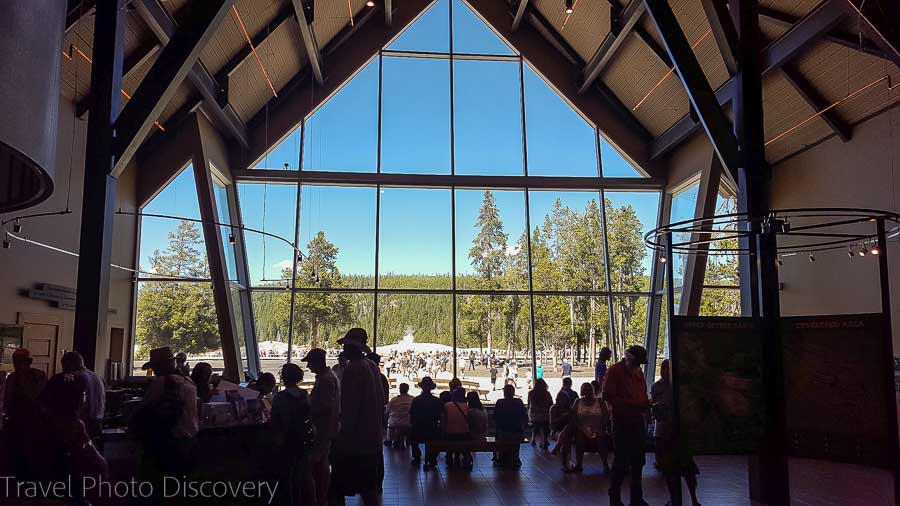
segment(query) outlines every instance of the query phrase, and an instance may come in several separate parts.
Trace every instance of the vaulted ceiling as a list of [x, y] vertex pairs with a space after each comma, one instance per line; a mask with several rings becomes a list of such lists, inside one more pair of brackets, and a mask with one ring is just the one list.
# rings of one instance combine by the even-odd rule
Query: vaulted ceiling
[[[427, 0], [377, 0], [372, 8], [363, 0], [316, 0], [311, 14], [312, 0], [237, 0], [204, 48], [196, 64], [162, 111], [148, 137], [175, 135], [183, 118], [200, 109], [226, 137], [234, 140], [234, 154], [241, 164], [249, 164], [297, 123], [430, 4]], [[626, 154], [642, 165], [656, 164], [691, 135], [702, 135], [686, 92], [652, 20], [639, 0], [576, 0], [573, 13], [565, 14], [563, 0], [470, 0], [473, 9], [557, 87], [577, 108], [597, 110], [588, 114]], [[766, 41], [763, 92], [767, 160], [774, 163], [835, 135], [851, 137], [853, 125], [900, 102], [900, 69], [873, 40], [861, 19], [833, 10], [838, 0], [760, 0], [760, 26]], [[123, 103], [132, 96], [191, 7], [189, 0], [132, 0], [126, 4], [126, 22]], [[708, 81], [723, 106], [730, 99], [731, 73], [720, 46], [718, 26], [710, 25], [710, 11], [718, 0], [672, 0], [668, 1]], [[89, 112], [94, 1], [70, 0], [64, 47], [62, 95], [77, 104], [76, 111], [81, 116]]]

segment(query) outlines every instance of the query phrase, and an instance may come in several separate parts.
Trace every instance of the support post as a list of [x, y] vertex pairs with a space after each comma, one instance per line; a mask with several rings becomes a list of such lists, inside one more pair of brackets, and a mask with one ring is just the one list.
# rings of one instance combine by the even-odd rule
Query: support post
[[[662, 306], [663, 296], [661, 293], [666, 275], [666, 265], [657, 258], [652, 258], [650, 284], [651, 297], [648, 302], [647, 319], [647, 347], [649, 360], [645, 373], [648, 389], [654, 381], [659, 349], [660, 334], [659, 329], [663, 311], [668, 311], [668, 307]], [[658, 228], [670, 222], [672, 194], [663, 191], [660, 200], [657, 227]], [[667, 256], [666, 264], [670, 262]]]
[[[773, 506], [786, 506], [790, 504], [789, 474], [785, 437], [785, 417], [782, 348], [778, 324], [780, 313], [776, 262], [777, 252], [776, 238], [774, 234], [751, 233], [739, 239], [739, 246], [748, 253], [739, 257], [740, 280], [743, 314], [761, 318], [765, 412], [763, 439], [759, 453], [750, 460], [750, 498]], [[730, 7], [738, 33], [738, 61], [742, 64], [736, 78], [735, 97], [732, 101], [735, 133], [741, 153], [738, 170], [738, 211], [747, 214], [746, 231], [759, 231], [759, 220], [768, 213], [768, 184], [770, 170], [766, 162], [763, 132], [761, 35], [757, 0], [732, 0]]]
[[[880, 280], [880, 289], [883, 320], [882, 324], [884, 353], [887, 359], [883, 365], [885, 376], [885, 384], [890, 385], [885, 401], [892, 408], [896, 402], [895, 372], [892, 324], [888, 254], [888, 242], [886, 236], [885, 221], [883, 217], [878, 219], [876, 223], [877, 231], [877, 245], [881, 251], [878, 257]], [[900, 450], [896, 439], [892, 453], [893, 477], [895, 504], [900, 503]], [[888, 425], [890, 434], [895, 438], [898, 433], [897, 409], [888, 409]]]
[[91, 74], [91, 93], [95, 98], [93, 111], [89, 119], [87, 132], [79, 254], [73, 348], [83, 355], [86, 366], [93, 370], [96, 366], [96, 354], [97, 340], [107, 336], [107, 318], [109, 303], [109, 285], [113, 227], [116, 196], [116, 180], [111, 174], [115, 165], [113, 125], [120, 109], [120, 96], [124, 50], [124, 18], [119, 0], [99, 0], [97, 4], [94, 31], [93, 64]]
[[219, 222], [215, 200], [214, 182], [199, 125], [196, 113], [191, 120], [194, 139], [192, 159], [199, 206], [210, 274], [224, 364], [224, 372], [223, 377], [231, 381], [239, 382], [243, 379], [233, 303], [230, 292], [230, 286], [224, 246], [217, 222]]
[[[680, 360], [677, 343], [678, 335], [670, 330], [669, 334], [670, 342], [670, 359], [669, 363], [672, 389], [672, 404], [674, 412], [672, 418], [672, 428], [677, 439], [679, 448], [683, 447], [684, 443], [680, 430], [680, 383], [679, 378]], [[674, 268], [672, 260], [674, 254], [673, 243], [673, 234], [669, 231], [666, 235], [666, 273], [668, 289], [668, 301], [667, 306], [669, 327], [675, 318], [674, 299]], [[680, 477], [676, 482], [672, 504], [676, 506], [682, 506], [682, 481]]]
[[[714, 227], [713, 221], [704, 221], [700, 223], [700, 231], [691, 233], [691, 242], [696, 244], [696, 252], [687, 255], [687, 260], [683, 280], [683, 289], [679, 306], [679, 314], [698, 317], [701, 307], [702, 295], [708, 259], [710, 232]], [[699, 188], [698, 196], [693, 217], [696, 219], [715, 217], [718, 192], [722, 170], [721, 162], [718, 157], [713, 154], [709, 165], [702, 170]]]

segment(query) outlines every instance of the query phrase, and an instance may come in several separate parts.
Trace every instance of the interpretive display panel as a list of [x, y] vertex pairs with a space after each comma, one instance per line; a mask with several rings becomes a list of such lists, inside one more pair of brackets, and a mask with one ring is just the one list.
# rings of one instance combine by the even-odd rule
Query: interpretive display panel
[[749, 454], [756, 450], [763, 429], [764, 407], [762, 390], [761, 341], [758, 323], [750, 318], [728, 317], [697, 317], [675, 316], [672, 320], [670, 334], [675, 352], [673, 356], [678, 360], [677, 375], [674, 381], [679, 393], [680, 429], [690, 450], [698, 454]]
[[784, 348], [785, 386], [787, 425], [791, 454], [798, 457], [817, 458], [868, 465], [888, 465], [891, 448], [896, 445], [896, 435], [890, 434], [889, 415], [894, 406], [888, 400], [893, 398], [886, 368], [892, 362], [886, 353], [883, 315], [879, 314], [791, 317], [781, 318], [781, 325]]

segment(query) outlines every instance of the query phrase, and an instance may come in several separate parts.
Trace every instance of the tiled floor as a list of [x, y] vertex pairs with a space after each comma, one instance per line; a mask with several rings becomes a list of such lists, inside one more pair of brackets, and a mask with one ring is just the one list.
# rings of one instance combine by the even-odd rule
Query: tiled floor
[[[559, 460], [542, 451], [523, 444], [522, 449], [523, 467], [517, 471], [499, 469], [492, 466], [490, 454], [477, 454], [474, 471], [448, 470], [442, 460], [437, 470], [425, 472], [410, 465], [408, 451], [385, 450], [384, 505], [544, 505], [559, 504], [567, 506], [608, 504], [608, 476], [603, 474], [598, 457], [585, 456], [585, 472], [580, 475], [565, 474], [560, 470]], [[891, 474], [885, 471], [853, 466], [810, 461], [794, 460], [791, 465], [793, 503], [797, 505], [838, 506], [887, 506], [893, 504]], [[747, 497], [747, 459], [740, 457], [703, 457], [696, 460], [701, 470], [699, 495], [703, 506], [740, 506], [753, 504]], [[662, 477], [652, 464], [653, 456], [648, 454], [648, 464], [644, 469], [645, 498], [653, 506], [663, 506], [669, 498]], [[360, 504], [354, 498], [347, 504]], [[690, 503], [685, 490], [686, 505]], [[623, 493], [627, 496], [627, 481]]]

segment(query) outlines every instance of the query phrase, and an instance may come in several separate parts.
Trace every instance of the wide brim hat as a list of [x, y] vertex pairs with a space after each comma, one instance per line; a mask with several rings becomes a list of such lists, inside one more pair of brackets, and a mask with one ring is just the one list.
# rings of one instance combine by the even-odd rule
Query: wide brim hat
[[318, 348], [313, 348], [307, 353], [305, 357], [300, 360], [303, 362], [318, 364], [324, 364], [326, 360], [326, 353], [324, 349]]
[[151, 368], [157, 368], [156, 365], [162, 363], [175, 360], [175, 356], [169, 346], [150, 350], [150, 360], [142, 365], [142, 370], [147, 370]]
[[352, 328], [341, 338], [337, 340], [338, 344], [346, 346], [352, 346], [357, 348], [367, 354], [371, 353], [371, 349], [367, 346], [366, 342], [368, 338], [366, 330], [362, 328]]
[[431, 377], [426, 376], [419, 382], [417, 386], [420, 388], [427, 388], [432, 389], [436, 388], [436, 384], [432, 379]]

